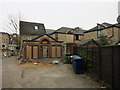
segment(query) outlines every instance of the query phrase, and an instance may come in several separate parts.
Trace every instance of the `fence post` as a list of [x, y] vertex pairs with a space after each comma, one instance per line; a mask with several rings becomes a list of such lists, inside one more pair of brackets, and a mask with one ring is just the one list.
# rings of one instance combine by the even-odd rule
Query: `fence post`
[[98, 51], [99, 55], [99, 79], [102, 80], [102, 68], [101, 55], [101, 47], [98, 47], [99, 53]]
[[114, 90], [114, 65], [113, 56], [114, 56], [113, 53], [114, 55], [113, 50], [113, 45], [112, 47], [112, 89]]
[[[120, 90], [120, 76], [119, 78], [120, 74], [120, 55], [118, 54], [118, 90]], [[119, 54], [120, 52], [120, 46], [118, 46], [118, 52]]]
[[87, 60], [88, 56], [88, 45], [86, 48], [87, 53], [86, 54], [86, 71], [88, 71], [88, 58]]
[[92, 54], [92, 70], [93, 68], [93, 46], [91, 50]]

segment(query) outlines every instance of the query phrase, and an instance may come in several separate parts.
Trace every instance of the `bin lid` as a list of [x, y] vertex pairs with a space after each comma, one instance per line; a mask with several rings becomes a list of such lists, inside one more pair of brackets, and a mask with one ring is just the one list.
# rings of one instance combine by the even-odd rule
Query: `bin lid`
[[80, 60], [84, 58], [76, 55], [74, 55], [73, 58], [73, 60], [77, 60], [80, 59]]

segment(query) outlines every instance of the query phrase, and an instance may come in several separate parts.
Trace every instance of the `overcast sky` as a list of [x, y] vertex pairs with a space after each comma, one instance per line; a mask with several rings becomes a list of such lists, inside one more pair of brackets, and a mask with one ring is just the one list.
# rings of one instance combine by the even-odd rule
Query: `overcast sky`
[[[98, 23], [102, 23], [105, 22], [113, 24], [116, 23], [116, 19], [118, 15], [118, 1], [120, 0], [101, 0], [96, 0], [99, 2], [92, 0], [88, 2], [88, 0], [82, 0], [78, 2], [77, 0], [70, 0], [68, 1], [62, 0], [58, 2], [57, 2], [53, 0], [51, 2], [48, 0], [42, 1], [37, 2], [36, 0], [24, 1], [24, 0], [16, 2], [13, 0], [11, 1], [13, 2], [9, 2], [5, 0], [1, 4], [1, 12], [2, 12], [0, 21], [1, 20], [2, 20], [1, 25], [4, 26], [5, 26], [6, 22], [8, 22], [8, 15], [11, 14], [15, 15], [18, 11], [22, 13], [24, 19], [22, 19], [26, 21], [33, 22], [44, 23], [45, 27], [45, 28], [50, 29], [55, 29], [55, 30], [61, 27], [72, 27], [70, 28], [80, 27], [87, 30], [93, 27]], [[0, 31], [3, 31], [2, 28]]]

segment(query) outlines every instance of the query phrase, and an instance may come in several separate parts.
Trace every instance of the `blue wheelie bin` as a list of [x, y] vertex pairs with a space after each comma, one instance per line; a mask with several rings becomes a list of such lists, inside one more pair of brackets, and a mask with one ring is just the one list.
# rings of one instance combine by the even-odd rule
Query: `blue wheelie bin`
[[83, 60], [84, 58], [76, 55], [74, 56], [73, 57], [73, 63], [72, 61], [73, 65], [73, 69], [76, 74], [83, 74], [84, 73], [83, 66]]

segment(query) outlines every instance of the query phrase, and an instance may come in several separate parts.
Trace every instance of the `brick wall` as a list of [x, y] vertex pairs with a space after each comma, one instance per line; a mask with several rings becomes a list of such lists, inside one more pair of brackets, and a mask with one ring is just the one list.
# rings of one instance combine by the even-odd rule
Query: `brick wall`
[[93, 31], [93, 32], [84, 33], [84, 40], [91, 39], [96, 39], [97, 37], [97, 31]]
[[[2, 42], [0, 47], [2, 48], [0, 49], [8, 49], [9, 39], [9, 35], [5, 33], [5, 35], [3, 32], [2, 37]], [[5, 47], [2, 47], [3, 42], [5, 45]]]
[[[103, 34], [104, 32], [104, 36], [111, 37], [111, 39], [110, 37], [111, 41], [110, 39], [110, 44], [112, 44], [112, 45], [116, 43], [116, 42], [120, 40], [120, 32], [119, 28], [115, 27], [111, 27], [111, 28], [104, 29]], [[93, 31], [93, 32], [84, 33], [84, 40], [91, 39], [97, 39], [98, 38], [97, 35], [97, 31]], [[112, 38], [111, 36], [113, 35], [113, 29], [114, 31], [114, 36]]]

